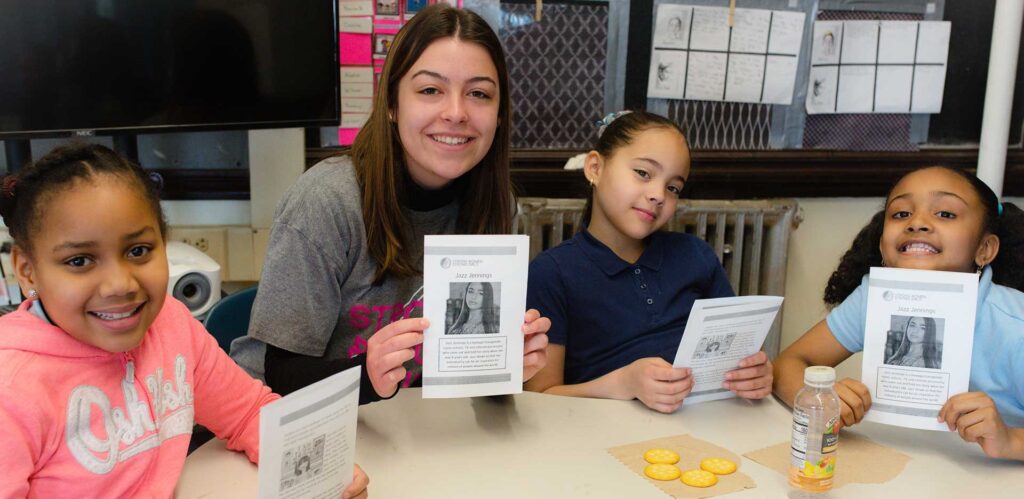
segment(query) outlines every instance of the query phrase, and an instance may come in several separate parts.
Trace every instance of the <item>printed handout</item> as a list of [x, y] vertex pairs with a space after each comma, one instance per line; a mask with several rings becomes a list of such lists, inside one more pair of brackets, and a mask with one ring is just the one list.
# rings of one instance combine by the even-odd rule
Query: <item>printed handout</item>
[[937, 422], [938, 412], [950, 396], [968, 391], [970, 375], [978, 286], [977, 274], [886, 268], [872, 268], [870, 272], [864, 338], [862, 380], [871, 393], [872, 406], [865, 416], [865, 420], [913, 428], [948, 431], [947, 425]]
[[424, 294], [423, 315], [431, 324], [424, 334], [423, 355], [423, 398], [449, 398], [521, 393], [523, 379], [522, 359], [524, 343], [522, 329], [526, 301], [529, 237], [517, 235], [473, 236], [465, 235], [424, 236]]
[[260, 462], [258, 470], [259, 498], [274, 498], [339, 497], [352, 478], [354, 463], [360, 379], [360, 367], [353, 367], [295, 392], [262, 408], [260, 414]]
[[686, 399], [687, 404], [735, 397], [735, 393], [723, 387], [725, 373], [739, 367], [739, 362], [744, 358], [757, 352], [762, 346], [783, 301], [783, 297], [771, 296], [742, 296], [736, 297], [695, 300], [673, 363], [673, 367], [690, 367], [695, 384]]

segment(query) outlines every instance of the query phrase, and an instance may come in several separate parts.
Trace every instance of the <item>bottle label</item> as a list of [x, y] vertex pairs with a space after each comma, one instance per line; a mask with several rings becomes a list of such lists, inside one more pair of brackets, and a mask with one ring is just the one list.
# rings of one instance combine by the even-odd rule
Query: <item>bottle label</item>
[[820, 452], [812, 452], [810, 457], [807, 451], [809, 441], [818, 441], [817, 435], [808, 435], [809, 415], [800, 409], [794, 409], [793, 416], [793, 426], [791, 446], [791, 465], [798, 470], [800, 474], [807, 478], [820, 479], [832, 478], [835, 467], [835, 453], [838, 446], [838, 416], [831, 418], [827, 423], [823, 433], [820, 437]]

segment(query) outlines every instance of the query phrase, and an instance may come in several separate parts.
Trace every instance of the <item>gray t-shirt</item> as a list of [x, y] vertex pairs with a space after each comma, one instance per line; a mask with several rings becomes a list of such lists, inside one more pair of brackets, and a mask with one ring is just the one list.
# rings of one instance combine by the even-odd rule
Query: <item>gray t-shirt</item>
[[[361, 194], [354, 168], [348, 155], [323, 160], [303, 174], [285, 194], [277, 207], [261, 278], [252, 313], [248, 335], [235, 340], [231, 346], [231, 357], [253, 376], [263, 379], [266, 343], [296, 353], [332, 360], [351, 357], [366, 351], [366, 342], [374, 332], [396, 320], [422, 316], [422, 276], [399, 278], [388, 275], [376, 286], [372, 282], [378, 265], [368, 252], [361, 206]], [[424, 235], [455, 233], [459, 202], [455, 201], [439, 209], [421, 212], [403, 208], [411, 232], [409, 252], [415, 261], [422, 261]], [[421, 376], [422, 356], [418, 348], [416, 358], [407, 364], [408, 375], [402, 385], [407, 387]]]

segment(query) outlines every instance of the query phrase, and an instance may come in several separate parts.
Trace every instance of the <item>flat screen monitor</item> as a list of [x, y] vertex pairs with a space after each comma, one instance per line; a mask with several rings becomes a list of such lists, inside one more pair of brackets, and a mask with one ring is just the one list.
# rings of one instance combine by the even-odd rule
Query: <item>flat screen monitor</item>
[[333, 125], [339, 121], [337, 0], [0, 0], [0, 139], [100, 135], [212, 129], [266, 128]]

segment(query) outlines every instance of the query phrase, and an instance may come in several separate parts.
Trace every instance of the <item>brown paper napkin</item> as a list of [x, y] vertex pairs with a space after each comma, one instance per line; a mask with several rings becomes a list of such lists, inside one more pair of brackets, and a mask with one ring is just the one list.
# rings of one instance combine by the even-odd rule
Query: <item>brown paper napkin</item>
[[[609, 453], [648, 482], [674, 498], [708, 498], [756, 487], [754, 481], [748, 476], [740, 472], [741, 460], [739, 456], [725, 449], [686, 434], [655, 439], [608, 449]], [[717, 457], [727, 459], [737, 464], [737, 471], [731, 474], [718, 476], [719, 480], [716, 485], [706, 488], [692, 487], [684, 484], [678, 479], [670, 481], [659, 481], [648, 478], [643, 471], [647, 464], [642, 455], [651, 448], [663, 448], [670, 449], [680, 454], [680, 462], [676, 464], [683, 472], [693, 469], [699, 469], [701, 460], [711, 457]]]
[[[833, 489], [851, 483], [876, 484], [890, 481], [901, 473], [911, 458], [903, 453], [876, 443], [867, 438], [851, 433], [841, 433], [837, 452], [836, 469], [833, 480]], [[744, 454], [745, 457], [787, 476], [789, 467], [791, 442], [787, 441]]]

